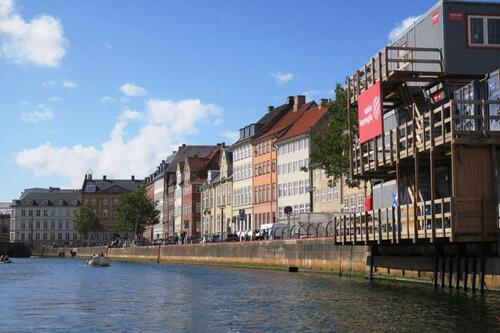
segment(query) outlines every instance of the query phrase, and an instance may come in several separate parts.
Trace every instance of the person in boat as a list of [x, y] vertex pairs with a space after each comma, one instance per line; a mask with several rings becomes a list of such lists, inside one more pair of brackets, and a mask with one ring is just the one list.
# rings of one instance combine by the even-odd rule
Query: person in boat
[[2, 255], [4, 254], [0, 255], [0, 261], [4, 261], [4, 255]]
[[102, 251], [100, 254], [100, 257], [104, 257], [104, 253]]

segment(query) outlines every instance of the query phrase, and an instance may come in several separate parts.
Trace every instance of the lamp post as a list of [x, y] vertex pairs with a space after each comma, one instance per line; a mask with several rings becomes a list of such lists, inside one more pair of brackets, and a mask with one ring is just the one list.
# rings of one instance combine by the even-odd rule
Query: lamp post
[[224, 213], [225, 205], [223, 204], [222, 203], [219, 207], [221, 211], [221, 217], [220, 224], [221, 222], [220, 229], [220, 241], [222, 241], [223, 234], [224, 220]]

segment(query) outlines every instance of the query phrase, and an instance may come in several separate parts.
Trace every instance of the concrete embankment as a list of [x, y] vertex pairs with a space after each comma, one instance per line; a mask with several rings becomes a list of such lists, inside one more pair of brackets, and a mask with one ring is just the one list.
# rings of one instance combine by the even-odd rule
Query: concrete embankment
[[[287, 269], [294, 266], [301, 270], [329, 272], [346, 276], [369, 276], [371, 267], [373, 277], [408, 280], [431, 283], [436, 269], [439, 283], [445, 286], [452, 286], [463, 285], [466, 280], [471, 288], [473, 276], [479, 289], [481, 274], [481, 258], [465, 257], [453, 252], [451, 247], [440, 256], [436, 254], [433, 246], [417, 245], [384, 247], [380, 246], [375, 251], [374, 260], [371, 260], [372, 249], [368, 246], [337, 245], [332, 239], [298, 239], [296, 240], [284, 240], [252, 242], [150, 246], [122, 248], [90, 247], [76, 248], [78, 257], [88, 257], [96, 253], [105, 252], [112, 260], [129, 260], [165, 263], [179, 263], [194, 264]], [[484, 258], [484, 273], [485, 289], [500, 290], [500, 259], [495, 249], [488, 257]], [[68, 258], [71, 248], [61, 249], [51, 249], [45, 248], [43, 256], [57, 256], [62, 250]]]

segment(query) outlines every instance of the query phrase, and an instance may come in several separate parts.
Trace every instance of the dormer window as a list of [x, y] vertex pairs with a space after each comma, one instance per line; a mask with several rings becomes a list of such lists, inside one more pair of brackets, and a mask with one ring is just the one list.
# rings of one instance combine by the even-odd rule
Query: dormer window
[[92, 193], [96, 191], [96, 187], [95, 184], [87, 184], [85, 190], [85, 192]]

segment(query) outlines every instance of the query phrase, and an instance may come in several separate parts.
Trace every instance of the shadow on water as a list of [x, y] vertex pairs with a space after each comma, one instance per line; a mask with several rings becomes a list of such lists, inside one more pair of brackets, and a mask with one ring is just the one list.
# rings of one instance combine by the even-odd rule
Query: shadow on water
[[15, 264], [0, 266], [0, 332], [6, 327], [8, 332], [101, 332], [105, 331], [120, 332], [328, 332], [336, 331], [369, 332], [500, 331], [500, 293], [491, 293], [481, 296], [461, 291], [435, 290], [432, 286], [388, 281], [372, 281], [302, 273], [292, 274], [283, 272], [239, 269], [227, 269], [182, 265], [160, 265], [137, 263], [115, 262], [108, 268], [85, 267], [83, 259], [17, 259]]

